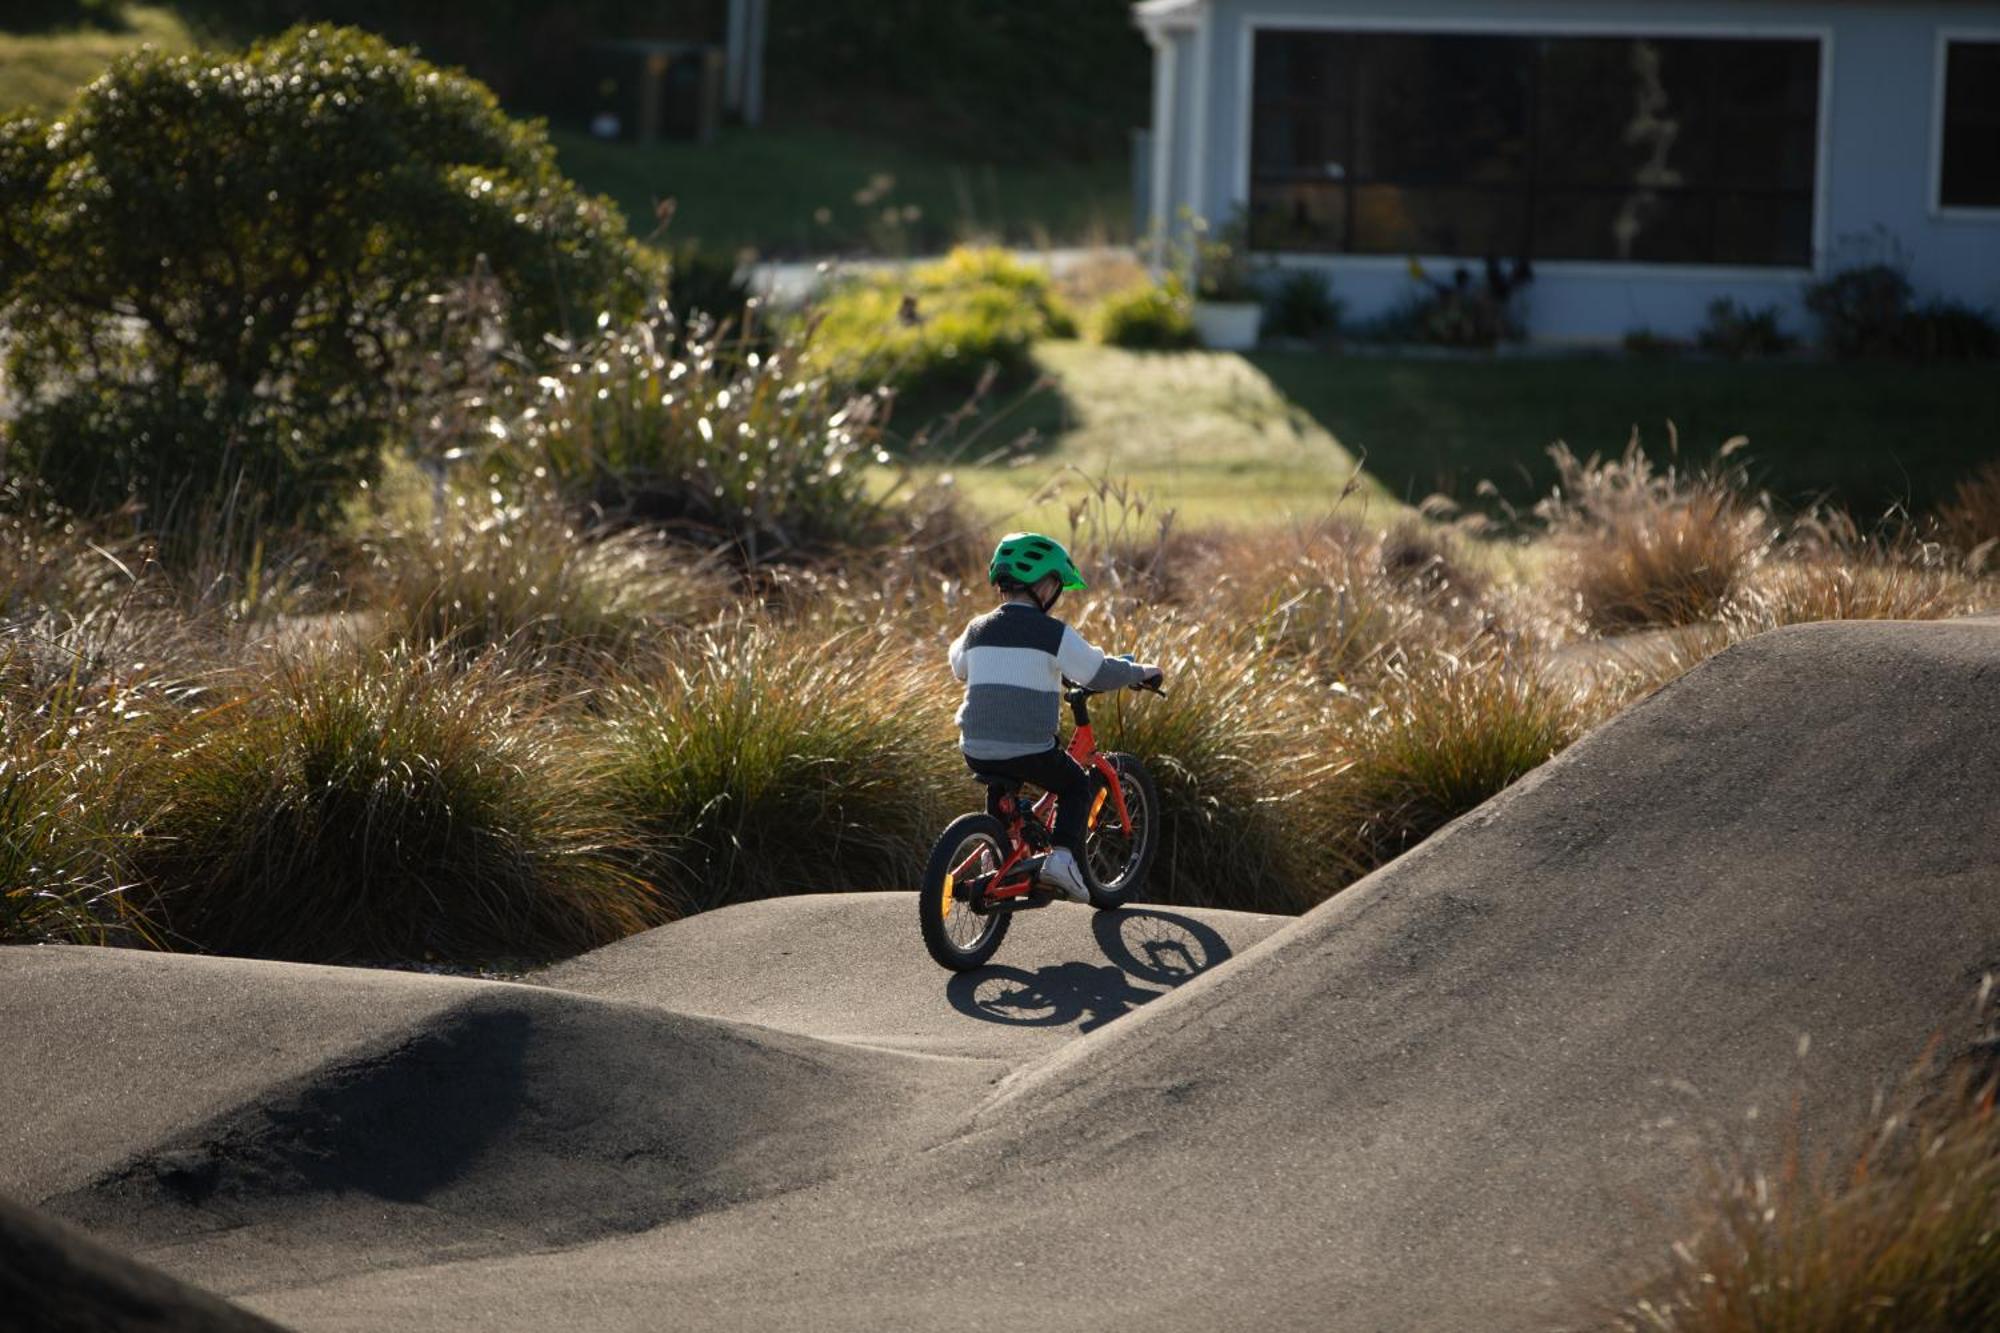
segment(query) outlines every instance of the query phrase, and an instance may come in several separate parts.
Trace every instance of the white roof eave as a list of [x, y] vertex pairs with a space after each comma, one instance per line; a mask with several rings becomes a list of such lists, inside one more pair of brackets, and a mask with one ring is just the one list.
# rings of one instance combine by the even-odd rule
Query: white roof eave
[[1201, 11], [1206, 8], [1208, 0], [1140, 0], [1132, 6], [1133, 22], [1152, 38], [1157, 39], [1169, 31], [1193, 31], [1198, 25]]

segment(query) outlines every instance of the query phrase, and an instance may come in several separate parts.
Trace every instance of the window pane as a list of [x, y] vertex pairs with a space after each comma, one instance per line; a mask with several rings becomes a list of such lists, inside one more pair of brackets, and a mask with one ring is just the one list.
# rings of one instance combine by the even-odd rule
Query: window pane
[[1320, 183], [1301, 182], [1261, 184], [1254, 188], [1249, 223], [1251, 248], [1261, 250], [1310, 251], [1340, 251], [1348, 248], [1346, 225], [1347, 201], [1345, 187]]
[[1428, 186], [1367, 185], [1354, 187], [1354, 228], [1352, 249], [1361, 253], [1430, 255], [1460, 257], [1513, 257], [1526, 253], [1527, 194], [1518, 190]]
[[1939, 202], [1946, 206], [1975, 207], [2000, 207], [2000, 42], [1953, 41], [1947, 45], [1945, 113]]
[[[1810, 258], [1817, 151], [1820, 69], [1817, 43], [1804, 40], [1628, 37], [1506, 37], [1433, 33], [1259, 33], [1254, 65], [1253, 244], [1382, 254], [1415, 253], [1470, 258], [1514, 256], [1672, 263], [1801, 264]], [[1989, 137], [2000, 141], [2000, 114], [1994, 114]]]
[[1533, 43], [1522, 39], [1448, 36], [1380, 36], [1355, 39], [1355, 159], [1351, 174], [1357, 179], [1439, 184], [1516, 182], [1525, 176], [1530, 83]]
[[1536, 258], [1641, 262], [1705, 262], [1710, 256], [1712, 209], [1709, 201], [1701, 195], [1635, 189], [1622, 191], [1553, 190], [1538, 195], [1535, 228]]

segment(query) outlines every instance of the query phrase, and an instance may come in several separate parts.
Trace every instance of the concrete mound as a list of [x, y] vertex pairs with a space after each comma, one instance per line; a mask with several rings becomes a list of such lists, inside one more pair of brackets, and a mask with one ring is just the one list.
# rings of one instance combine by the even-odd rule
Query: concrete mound
[[[900, 1055], [537, 987], [446, 978], [314, 969], [317, 989], [299, 989], [285, 965], [84, 950], [39, 950], [0, 955], [12, 1003], [59, 1004], [72, 1032], [115, 1032], [123, 1015], [183, 1003], [231, 1015], [227, 1026], [269, 1032], [270, 1010], [284, 1006], [309, 1028], [330, 1014], [347, 1016], [354, 1044], [307, 1063], [283, 1042], [203, 1055], [226, 1069], [233, 1104], [218, 1113], [203, 1071], [166, 1044], [151, 1056], [66, 1085], [32, 1075], [4, 1095], [6, 1119], [53, 1143], [77, 1126], [65, 1090], [88, 1111], [122, 1105], [139, 1129], [94, 1138], [95, 1169], [55, 1171], [10, 1162], [4, 1188], [35, 1191], [51, 1209], [122, 1245], [201, 1252], [205, 1271], [232, 1281], [257, 1271], [280, 1248], [293, 1276], [580, 1242], [795, 1188], [931, 1141], [940, 1107], [968, 1107], [1006, 1066]], [[245, 980], [278, 982], [268, 994], [237, 992]], [[385, 989], [398, 1003], [368, 1009]]]
[[279, 1326], [116, 1253], [80, 1231], [0, 1197], [0, 1309], [5, 1327], [42, 1333], [273, 1333]]
[[[609, 1034], [587, 1056], [631, 1081], [659, 1062], [717, 1061], [703, 1086], [763, 1127], [711, 1160], [771, 1149], [820, 1183], [714, 1201], [667, 1224], [537, 1252], [461, 1250], [441, 1262], [304, 1267], [247, 1225], [233, 1249], [162, 1243], [141, 1255], [300, 1327], [928, 1327], [1524, 1329], [1585, 1322], [1628, 1272], [1665, 1255], [1708, 1133], [1770, 1135], [1789, 1125], [1824, 1146], [1840, 1143], [1936, 1033], [1970, 1035], [1973, 997], [2000, 951], [2000, 625], [1965, 623], [1816, 625], [1767, 635], [1715, 659], [1369, 880], [1113, 1023], [1069, 1022], [1060, 1045], [1009, 1047], [1005, 1063], [903, 1056], [867, 1046], [952, 1051], [952, 1027], [896, 1020], [894, 1002], [842, 989], [910, 941], [907, 923], [847, 936], [848, 971], [814, 963], [834, 1001], [815, 1006], [809, 983], [741, 973], [661, 981], [679, 931], [782, 940], [792, 906], [680, 924], [550, 975], [601, 998], [547, 991], [548, 1012], [510, 994], [495, 1012], [525, 1014], [530, 1031], [568, 1015]], [[517, 1222], [558, 1162], [548, 1133], [481, 1138], [450, 1207]], [[517, 1078], [551, 1121], [571, 1099], [609, 1096], [558, 1075], [554, 1045], [528, 1038]], [[862, 1106], [885, 1061], [959, 1074], [907, 1084], [905, 1127]], [[331, 1208], [323, 1191], [288, 1215], [328, 1219], [327, 1252], [364, 1250], [379, 1221]], [[790, 1117], [842, 1122], [824, 1153], [797, 1144]], [[759, 1014], [771, 1029], [675, 1014], [703, 1003]], [[423, 1020], [434, 1033], [493, 1018], [452, 1005]], [[310, 1136], [272, 1133], [268, 1141], [282, 1170], [306, 1171], [292, 1156]], [[722, 1059], [725, 1031], [770, 1053], [739, 1064]], [[825, 1072], [820, 1106], [784, 1060]], [[672, 1109], [672, 1089], [643, 1081], [635, 1103]], [[948, 983], [935, 977], [905, 1003], [935, 1009]], [[640, 1190], [694, 1190], [682, 1177], [657, 1176]], [[616, 1063], [657, 1022], [650, 1055]], [[1022, 971], [1070, 961], [1002, 954]], [[291, 1091], [256, 1105], [301, 1107]], [[872, 1063], [846, 1072], [832, 1050]]]
[[736, 905], [641, 934], [547, 970], [536, 980], [578, 993], [664, 1006], [681, 1012], [717, 1016], [830, 1040], [948, 1055], [1016, 1060], [1036, 1057], [1125, 1015], [1296, 920], [1289, 917], [1181, 908], [1140, 907], [1109, 914], [1061, 905], [1018, 915], [992, 967], [952, 979], [933, 965], [918, 941], [914, 896], [906, 892], [802, 896]]

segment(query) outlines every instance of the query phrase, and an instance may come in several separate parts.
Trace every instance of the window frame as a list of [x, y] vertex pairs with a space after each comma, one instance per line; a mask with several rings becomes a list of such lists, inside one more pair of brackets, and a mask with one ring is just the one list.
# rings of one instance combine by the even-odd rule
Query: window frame
[[[1233, 204], [1248, 208], [1253, 186], [1252, 133], [1256, 107], [1255, 46], [1261, 31], [1545, 38], [1773, 39], [1815, 42], [1819, 56], [1810, 261], [1804, 265], [1758, 265], [1585, 259], [1535, 260], [1538, 270], [1586, 276], [1674, 278], [1711, 282], [1719, 278], [1793, 278], [1821, 273], [1828, 253], [1828, 187], [1835, 48], [1833, 28], [1823, 25], [1642, 22], [1428, 17], [1380, 18], [1263, 12], [1243, 14], [1238, 21], [1236, 160]], [[1401, 269], [1408, 263], [1408, 256], [1296, 250], [1261, 250], [1256, 253], [1282, 260], [1329, 262], [1361, 268]], [[1445, 267], [1476, 262], [1468, 257], [1425, 254], [1418, 259]]]
[[1928, 201], [1930, 217], [1936, 221], [1985, 223], [2000, 222], [2000, 205], [1949, 205], [1943, 202], [1943, 162], [1949, 47], [1956, 42], [2000, 45], [2000, 28], [1941, 27], [1936, 31], [1934, 49], [1932, 115], [1930, 154], [1930, 184]]

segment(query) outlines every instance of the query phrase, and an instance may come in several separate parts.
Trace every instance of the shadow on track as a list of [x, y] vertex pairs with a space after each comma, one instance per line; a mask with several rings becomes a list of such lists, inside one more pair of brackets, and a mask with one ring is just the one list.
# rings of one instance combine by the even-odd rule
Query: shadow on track
[[1091, 928], [1108, 964], [1070, 961], [1030, 971], [998, 965], [952, 976], [947, 986], [947, 999], [957, 1011], [984, 1021], [1019, 1026], [1061, 1026], [1079, 1022], [1080, 1032], [1092, 1032], [1230, 957], [1232, 950], [1217, 931], [1193, 918], [1157, 909], [1141, 908], [1097, 913]]

